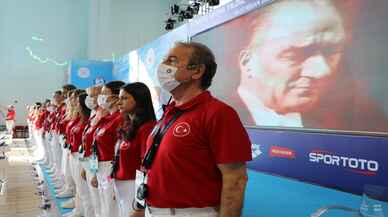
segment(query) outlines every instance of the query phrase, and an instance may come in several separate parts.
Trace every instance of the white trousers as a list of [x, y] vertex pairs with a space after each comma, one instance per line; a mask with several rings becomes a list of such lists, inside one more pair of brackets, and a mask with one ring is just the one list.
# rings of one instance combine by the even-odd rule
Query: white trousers
[[61, 165], [60, 172], [59, 170], [60, 174], [61, 174], [65, 176], [66, 171], [67, 173], [68, 161], [68, 155], [70, 154], [70, 150], [68, 149], [63, 148], [64, 144], [64, 141], [60, 135], [58, 138], [59, 145], [62, 151]]
[[152, 209], [146, 208], [145, 217], [216, 217], [218, 216], [218, 212], [214, 209], [210, 208], [201, 208], [195, 209], [197, 208], [180, 209], [176, 209], [175, 214], [172, 214], [170, 209], [161, 209], [155, 208], [157, 209]]
[[57, 173], [57, 174], [61, 174], [59, 172], [61, 171], [62, 155], [62, 147], [60, 147], [59, 140], [59, 136], [58, 134], [54, 132], [52, 135], [51, 146], [52, 146], [54, 161], [54, 166]]
[[129, 217], [133, 212], [132, 205], [135, 198], [135, 180], [114, 180], [114, 189], [117, 203], [119, 211], [119, 217]]
[[63, 157], [62, 162], [64, 169], [63, 178], [64, 176], [64, 190], [67, 191], [74, 191], [76, 187], [75, 188], [76, 184], [71, 170], [71, 154], [69, 150], [67, 149], [63, 149]]
[[6, 128], [9, 134], [10, 133], [12, 134], [13, 132], [14, 127], [15, 129], [15, 121], [13, 120], [6, 120]]
[[46, 137], [44, 141], [45, 141], [45, 145], [48, 158], [48, 167], [50, 168], [54, 167], [54, 149], [51, 143], [52, 143], [52, 137], [53, 139], [52, 132], [50, 132]]
[[75, 191], [76, 191], [74, 199], [75, 207], [73, 211], [75, 213], [77, 213], [81, 215], [83, 214], [83, 207], [81, 203], [80, 192], [81, 194], [81, 185], [79, 180], [77, 176], [81, 176], [76, 174], [79, 169], [79, 163], [76, 162], [79, 160], [76, 160], [77, 157], [73, 155], [70, 155], [69, 159], [70, 165], [69, 163], [71, 174], [71, 175], [75, 183]]
[[104, 162], [99, 162], [98, 164], [98, 168], [99, 166], [97, 173], [98, 189], [101, 205], [101, 213], [103, 217], [117, 217], [118, 215], [118, 210], [116, 202], [116, 200], [113, 200], [113, 196], [114, 192], [113, 187], [113, 182], [107, 177], [109, 177], [111, 173], [112, 167], [111, 161], [106, 161]]
[[42, 136], [43, 132], [43, 130], [34, 130], [34, 136], [35, 140], [36, 148], [34, 152], [34, 154], [35, 158], [39, 160], [44, 158], [45, 156], [46, 150], [45, 152], [44, 140]]
[[77, 210], [86, 217], [95, 217], [94, 212], [90, 196], [88, 187], [86, 181], [82, 179], [81, 174], [81, 164], [78, 158], [78, 154], [77, 152], [70, 154], [71, 169], [72, 175], [76, 185], [76, 190], [75, 205]]
[[51, 160], [50, 142], [51, 133], [50, 135], [50, 133], [46, 133], [45, 138], [42, 138], [42, 143], [44, 151], [44, 162], [45, 164], [49, 164]]
[[99, 195], [98, 188], [96, 188], [91, 185], [91, 181], [94, 176], [94, 175], [90, 170], [88, 158], [86, 158], [84, 162], [83, 160], [81, 163], [81, 165], [86, 172], [86, 176], [87, 184], [89, 191], [94, 211], [96, 217], [102, 217], [101, 212], [101, 206], [100, 199]]

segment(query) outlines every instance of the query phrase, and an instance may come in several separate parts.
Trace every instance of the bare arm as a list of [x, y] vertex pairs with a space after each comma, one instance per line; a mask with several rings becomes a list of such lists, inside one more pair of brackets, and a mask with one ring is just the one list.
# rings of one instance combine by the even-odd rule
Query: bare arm
[[241, 217], [241, 211], [243, 206], [244, 194], [246, 186], [247, 180], [247, 174], [246, 167], [245, 163], [234, 163], [232, 164], [219, 164], [218, 167], [222, 174], [223, 185], [222, 190], [221, 197], [220, 212], [219, 217]]

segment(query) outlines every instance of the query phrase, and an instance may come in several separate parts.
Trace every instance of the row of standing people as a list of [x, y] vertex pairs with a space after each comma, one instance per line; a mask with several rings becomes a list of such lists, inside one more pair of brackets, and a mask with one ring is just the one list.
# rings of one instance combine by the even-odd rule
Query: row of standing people
[[43, 162], [48, 168], [57, 189], [57, 197], [63, 198], [75, 195], [74, 199], [70, 199], [65, 208], [73, 206], [68, 203], [74, 203], [74, 209], [69, 216], [130, 216], [135, 195], [135, 170], [140, 168], [141, 159], [145, 151], [146, 140], [155, 124], [156, 119], [154, 113], [149, 89], [143, 83], [133, 83], [125, 85], [120, 81], [113, 81], [101, 87], [92, 87], [84, 91], [69, 85], [64, 86], [63, 90], [55, 92], [52, 103], [48, 101], [44, 104], [37, 103], [35, 110], [31, 109], [28, 121], [33, 125], [35, 138], [40, 146], [38, 153], [39, 157], [45, 157]]
[[44, 153], [44, 164], [49, 167], [60, 197], [75, 193], [74, 202], [75, 208], [69, 216], [80, 216], [117, 217], [139, 216], [156, 217], [163, 216], [186, 217], [236, 217], [241, 215], [245, 189], [247, 180], [246, 161], [251, 160], [251, 151], [249, 138], [235, 110], [231, 107], [212, 96], [208, 90], [216, 73], [217, 65], [212, 51], [202, 44], [191, 42], [177, 44], [168, 54], [157, 70], [157, 77], [161, 87], [172, 95], [172, 102], [163, 107], [164, 113], [157, 123], [148, 86], [138, 82], [126, 84], [120, 81], [109, 82], [102, 87], [90, 87], [86, 91], [78, 90], [70, 85], [64, 86], [63, 90], [55, 92], [53, 102], [40, 107], [35, 119], [34, 134]]

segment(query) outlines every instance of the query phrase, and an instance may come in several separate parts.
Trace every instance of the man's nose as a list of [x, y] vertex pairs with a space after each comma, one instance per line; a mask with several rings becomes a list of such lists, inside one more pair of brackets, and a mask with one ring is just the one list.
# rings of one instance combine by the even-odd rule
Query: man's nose
[[332, 73], [332, 68], [331, 70], [330, 64], [327, 60], [323, 55], [317, 55], [307, 58], [302, 64], [302, 69], [301, 76], [305, 77], [309, 77], [313, 78], [318, 79], [324, 78], [328, 76]]

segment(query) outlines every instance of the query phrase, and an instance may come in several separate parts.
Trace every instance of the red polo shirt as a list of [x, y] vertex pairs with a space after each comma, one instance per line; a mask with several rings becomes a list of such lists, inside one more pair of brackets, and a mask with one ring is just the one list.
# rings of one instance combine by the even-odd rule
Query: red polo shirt
[[114, 153], [115, 145], [118, 139], [117, 132], [117, 131], [121, 125], [123, 120], [122, 119], [121, 113], [118, 111], [106, 117], [107, 121], [101, 124], [95, 132], [94, 134], [95, 140], [97, 144], [98, 156], [98, 160], [101, 161], [112, 161], [114, 158]]
[[72, 136], [72, 130], [75, 125], [79, 122], [80, 118], [78, 117], [76, 118], [71, 120], [67, 122], [66, 128], [66, 132], [65, 134], [66, 138], [66, 142], [67, 144], [71, 144], [72, 142], [73, 137]]
[[85, 157], [89, 157], [91, 154], [91, 149], [93, 144], [94, 138], [94, 134], [97, 128], [101, 125], [108, 121], [107, 117], [103, 117], [98, 121], [96, 125], [92, 126], [91, 125], [92, 119], [96, 118], [96, 115], [95, 115], [90, 118], [88, 123], [85, 128], [82, 137], [82, 144], [85, 151], [84, 156]]
[[43, 126], [44, 124], [44, 130], [45, 132], [49, 132], [52, 128], [52, 127], [54, 120], [55, 116], [55, 112], [48, 112], [48, 114], [45, 120]]
[[85, 128], [88, 122], [87, 120], [85, 121], [81, 121], [79, 118], [78, 120], [74, 126], [72, 127], [70, 131], [71, 141], [70, 146], [71, 144], [71, 153], [78, 152], [79, 146], [81, 145], [82, 141], [82, 135]]
[[11, 109], [7, 111], [6, 121], [7, 120], [15, 120], [16, 113], [14, 109]]
[[35, 127], [38, 129], [41, 129], [43, 126], [43, 124], [48, 112], [45, 110], [44, 110], [40, 112], [35, 123]]
[[[162, 140], [148, 174], [149, 197], [147, 199], [147, 203], [151, 206], [163, 208], [177, 208], [200, 207], [219, 206], [220, 204], [222, 185], [222, 175], [216, 164], [224, 164], [251, 161], [251, 144], [248, 136], [237, 114], [234, 109], [222, 102], [212, 97], [208, 90], [181, 106], [175, 108], [174, 103], [168, 106], [161, 121], [169, 120], [178, 109], [185, 111], [173, 124], [167, 131]], [[149, 148], [153, 139], [151, 134], [148, 139], [147, 144]]]
[[57, 108], [55, 112], [56, 114], [54, 122], [55, 122], [53, 127], [55, 132], [57, 133], [61, 133], [61, 129], [63, 132], [64, 135], [66, 128], [66, 123], [61, 122], [65, 119], [66, 108], [65, 104], [62, 104], [61, 106]]
[[120, 155], [118, 163], [118, 169], [115, 175], [115, 179], [122, 180], [134, 180], [136, 176], [136, 170], [140, 168], [141, 164], [141, 160], [143, 159], [145, 153], [146, 147], [146, 142], [149, 135], [155, 125], [155, 121], [151, 121], [143, 124], [138, 130], [135, 137], [130, 141], [122, 141], [118, 150]]

